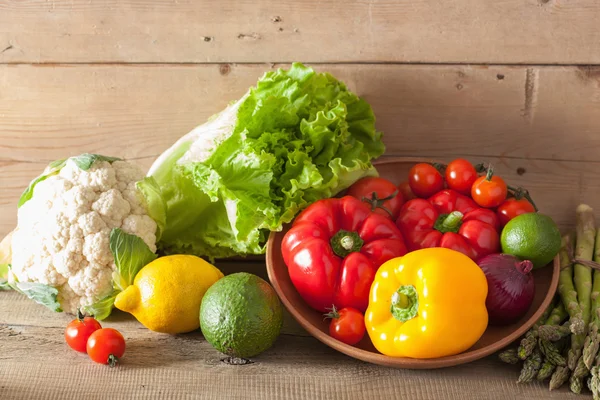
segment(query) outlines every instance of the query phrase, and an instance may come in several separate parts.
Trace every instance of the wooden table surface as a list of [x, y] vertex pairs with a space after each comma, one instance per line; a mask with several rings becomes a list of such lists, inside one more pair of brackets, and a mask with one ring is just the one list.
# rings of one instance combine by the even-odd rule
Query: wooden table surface
[[[583, 201], [600, 210], [600, 3], [594, 0], [505, 0], [490, 2], [459, 0], [453, 2], [393, 0], [332, 1], [248, 0], [241, 1], [101, 0], [0, 0], [0, 235], [8, 233], [16, 223], [16, 201], [27, 184], [49, 161], [88, 151], [133, 159], [145, 168], [175, 140], [243, 94], [265, 71], [299, 60], [336, 75], [372, 104], [387, 147], [386, 156], [423, 156], [448, 160], [457, 156], [493, 163], [503, 176], [528, 188], [541, 208], [567, 230], [573, 226], [575, 206]], [[171, 336], [151, 333], [126, 314], [116, 313], [104, 324], [122, 330], [129, 344], [123, 364], [115, 369], [104, 368], [67, 349], [62, 334], [70, 316], [53, 313], [13, 292], [0, 292], [0, 399], [124, 398], [207, 399], [534, 399], [585, 398], [570, 394], [566, 388], [549, 393], [545, 384], [516, 385], [518, 367], [501, 364], [495, 356], [459, 367], [428, 371], [397, 370], [370, 365], [339, 354], [309, 336], [287, 314], [283, 333], [273, 348], [246, 365], [226, 365], [199, 333]], [[220, 263], [225, 273], [243, 270], [266, 276], [264, 262]]]

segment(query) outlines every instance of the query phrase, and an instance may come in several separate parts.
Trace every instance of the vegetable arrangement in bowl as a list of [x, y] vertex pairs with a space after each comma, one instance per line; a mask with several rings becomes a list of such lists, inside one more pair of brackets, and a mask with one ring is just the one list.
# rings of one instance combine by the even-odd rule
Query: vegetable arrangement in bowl
[[[362, 312], [368, 338], [377, 351], [387, 356], [420, 359], [435, 359], [458, 355], [472, 347], [490, 326], [510, 326], [524, 319], [534, 301], [533, 267], [541, 268], [553, 260], [559, 249], [560, 234], [556, 225], [544, 215], [539, 213], [526, 190], [509, 186], [488, 167], [474, 166], [466, 160], [458, 159], [446, 165], [435, 163], [417, 163], [410, 168], [406, 182], [399, 183], [380, 177], [361, 178], [348, 189], [343, 197], [319, 201], [307, 207], [294, 221], [281, 240], [281, 255], [294, 288], [307, 305], [331, 318], [330, 334], [344, 343], [365, 348], [357, 323], [352, 324], [354, 335], [342, 336], [334, 328], [340, 310], [350, 309], [355, 322], [357, 313]], [[349, 302], [345, 292], [368, 300]], [[365, 260], [360, 268], [348, 261]], [[324, 209], [331, 218], [323, 219]]]

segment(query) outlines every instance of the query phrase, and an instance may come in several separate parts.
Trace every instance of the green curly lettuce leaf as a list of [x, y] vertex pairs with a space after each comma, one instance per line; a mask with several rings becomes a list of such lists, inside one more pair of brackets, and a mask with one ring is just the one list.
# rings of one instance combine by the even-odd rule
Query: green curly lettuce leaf
[[248, 93], [221, 113], [185, 136], [157, 159], [148, 173], [156, 179], [167, 206], [167, 223], [159, 243], [165, 253], [185, 253], [218, 258], [242, 254], [263, 254], [268, 232], [280, 230], [283, 224], [291, 221], [298, 212], [316, 200], [334, 196], [362, 177], [377, 174], [370, 161], [385, 152], [380, 133], [375, 128], [375, 117], [368, 103], [348, 90], [344, 84], [327, 73], [317, 73], [311, 68], [295, 62], [289, 70], [279, 70], [266, 73]]

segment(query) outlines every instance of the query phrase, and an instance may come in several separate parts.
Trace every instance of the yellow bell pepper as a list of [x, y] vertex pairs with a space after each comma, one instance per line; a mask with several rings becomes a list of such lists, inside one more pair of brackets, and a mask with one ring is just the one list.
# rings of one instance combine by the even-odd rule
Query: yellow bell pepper
[[465, 351], [478, 341], [487, 327], [488, 316], [485, 304], [488, 288], [486, 278], [479, 266], [468, 257], [459, 252], [444, 248], [425, 248], [388, 261], [379, 268], [371, 288], [368, 307], [365, 314], [365, 322], [368, 333], [376, 349], [383, 354], [394, 357], [435, 358], [453, 355]]

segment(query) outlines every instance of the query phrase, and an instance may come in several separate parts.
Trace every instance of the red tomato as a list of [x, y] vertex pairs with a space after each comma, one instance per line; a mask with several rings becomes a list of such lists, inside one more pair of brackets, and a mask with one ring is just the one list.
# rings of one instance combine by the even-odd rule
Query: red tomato
[[526, 213], [530, 213], [535, 212], [534, 206], [526, 199], [522, 199], [518, 200], [514, 198], [509, 198], [500, 205], [497, 210], [497, 214], [499, 221], [502, 226], [506, 225], [506, 223], [517, 216]]
[[380, 214], [389, 218], [396, 219], [404, 202], [402, 193], [393, 183], [383, 178], [377, 177], [365, 177], [354, 183], [348, 190], [347, 194], [360, 200], [370, 205], [371, 211]]
[[405, 202], [413, 199], [416, 198], [415, 194], [413, 193], [411, 189], [408, 181], [406, 181], [399, 184], [398, 188], [402, 194], [403, 198]]
[[87, 344], [87, 353], [93, 361], [103, 364], [108, 364], [112, 367], [116, 365], [116, 364], [123, 355], [125, 351], [125, 342], [124, 338], [120, 332], [111, 328], [105, 328], [95, 331], [89, 338]]
[[487, 208], [493, 208], [498, 206], [506, 199], [507, 193], [507, 186], [503, 179], [498, 176], [494, 175], [492, 176], [483, 176], [476, 179], [472, 186], [471, 193], [472, 198], [479, 206]]
[[438, 170], [432, 165], [425, 163], [419, 163], [412, 167], [409, 172], [408, 182], [413, 193], [418, 197], [423, 198], [427, 198], [443, 189], [444, 183], [442, 176]]
[[366, 331], [364, 316], [360, 311], [354, 308], [350, 307], [343, 308], [338, 311], [334, 307], [331, 313], [327, 314], [328, 317], [332, 318], [329, 329], [330, 336], [344, 343], [351, 345], [355, 345], [363, 338]]
[[67, 326], [64, 333], [65, 339], [69, 346], [76, 351], [85, 353], [88, 339], [92, 334], [94, 332], [102, 328], [100, 323], [92, 317], [85, 317], [81, 314], [79, 314], [77, 319], [70, 322]]
[[445, 178], [449, 188], [465, 195], [470, 195], [472, 186], [478, 176], [474, 166], [468, 161], [464, 159], [456, 159], [449, 163], [445, 172]]

